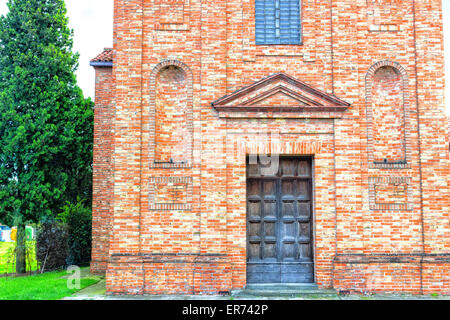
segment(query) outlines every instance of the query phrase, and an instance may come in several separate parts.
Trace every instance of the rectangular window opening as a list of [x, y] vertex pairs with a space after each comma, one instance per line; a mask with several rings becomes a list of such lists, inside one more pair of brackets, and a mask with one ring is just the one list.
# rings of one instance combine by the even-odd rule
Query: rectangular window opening
[[256, 28], [255, 33], [256, 45], [267, 45], [286, 44], [301, 45], [301, 0], [255, 0], [255, 24]]

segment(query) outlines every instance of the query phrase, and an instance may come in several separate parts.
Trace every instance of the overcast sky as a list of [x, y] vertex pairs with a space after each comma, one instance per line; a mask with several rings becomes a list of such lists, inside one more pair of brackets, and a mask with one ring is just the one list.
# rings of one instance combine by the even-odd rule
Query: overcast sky
[[[94, 100], [95, 90], [95, 73], [93, 68], [89, 66], [89, 61], [101, 52], [106, 47], [112, 47], [113, 41], [113, 4], [114, 0], [65, 0], [69, 18], [69, 25], [74, 31], [74, 50], [80, 54], [79, 67], [77, 72], [78, 84], [82, 89], [85, 96], [89, 96]], [[7, 11], [6, 0], [0, 0], [0, 14], [5, 14]]]
[[[77, 75], [79, 84], [85, 95], [94, 98], [94, 90], [95, 88], [93, 68], [89, 66], [89, 61], [99, 53], [101, 52], [104, 47], [112, 47], [113, 19], [113, 0], [66, 0], [69, 18], [70, 27], [74, 29], [74, 50], [80, 53], [80, 63]], [[444, 23], [446, 63], [447, 87], [446, 93], [447, 109], [447, 114], [450, 115], [450, 0], [443, 0]], [[6, 4], [7, 0], [0, 0], [0, 15], [7, 12]]]

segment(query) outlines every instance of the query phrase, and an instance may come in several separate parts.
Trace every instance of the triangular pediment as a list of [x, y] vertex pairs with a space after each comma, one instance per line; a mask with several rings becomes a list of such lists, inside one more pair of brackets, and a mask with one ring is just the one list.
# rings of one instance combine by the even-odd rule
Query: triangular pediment
[[279, 92], [272, 94], [269, 96], [250, 104], [251, 105], [255, 105], [270, 106], [278, 104], [289, 106], [301, 105], [305, 105], [305, 103], [283, 92]]
[[331, 111], [335, 112], [344, 111], [351, 105], [334, 96], [313, 87], [284, 73], [278, 73], [265, 78], [222, 98], [215, 101], [211, 104], [216, 110], [224, 112], [233, 112], [256, 111], [260, 112], [277, 110], [281, 112], [302, 112], [306, 111], [310, 112]]
[[249, 101], [244, 102], [243, 105], [264, 105], [268, 106], [279, 105], [293, 106], [300, 105], [310, 105], [308, 99], [292, 91], [281, 85], [259, 95]]

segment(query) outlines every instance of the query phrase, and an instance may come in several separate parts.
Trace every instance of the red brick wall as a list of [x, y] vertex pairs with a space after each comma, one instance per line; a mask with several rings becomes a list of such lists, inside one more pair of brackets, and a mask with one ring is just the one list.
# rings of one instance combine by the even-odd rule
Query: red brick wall
[[[254, 42], [254, 13], [252, 0], [214, 1], [187, 0], [170, 2], [174, 15], [164, 14], [166, 5], [159, 1], [117, 0], [115, 4], [115, 67], [114, 170], [110, 218], [115, 231], [111, 233], [107, 277], [107, 293], [214, 293], [244, 288], [246, 284], [246, 201], [245, 158], [247, 154], [276, 151], [284, 155], [309, 155], [314, 157], [315, 207], [314, 211], [315, 277], [319, 287], [358, 291], [396, 291], [418, 293], [449, 293], [450, 203], [449, 183], [450, 165], [443, 96], [444, 88], [441, 1], [359, 1], [341, 0], [325, 1], [303, 0], [303, 44], [298, 46], [256, 46]], [[329, 94], [333, 94], [352, 105], [344, 112], [218, 112], [210, 105], [213, 101], [277, 72], [283, 72]], [[302, 104], [281, 93], [260, 100], [258, 105]], [[169, 153], [174, 155], [174, 163], [160, 164], [154, 160], [167, 160]], [[173, 127], [183, 132], [183, 143], [177, 139]], [[285, 88], [295, 90], [291, 83], [280, 82]]]
[[[443, 91], [445, 87], [441, 3], [437, 1], [426, 2], [416, 1], [416, 20], [417, 30], [416, 34], [417, 44], [417, 80], [418, 84], [417, 93], [418, 111], [420, 130], [420, 158], [422, 185], [422, 212], [424, 236], [424, 253], [429, 254], [448, 254], [450, 250], [450, 165], [445, 126], [446, 121], [444, 97]], [[440, 279], [442, 286], [439, 292], [450, 292], [450, 277], [448, 271], [444, 272], [440, 261], [427, 258], [423, 275], [424, 287], [424, 292], [433, 292], [431, 283], [436, 287], [437, 282], [433, 272], [438, 272], [442, 275]], [[424, 286], [427, 282], [429, 287]], [[448, 268], [448, 257], [446, 262]]]
[[93, 179], [93, 212], [92, 251], [91, 272], [98, 274], [105, 274], [109, 257], [109, 235], [111, 231], [111, 219], [113, 207], [112, 199], [113, 179], [113, 136], [114, 114], [114, 103], [112, 67], [96, 67], [96, 86], [95, 109], [94, 119], [95, 123], [94, 130], [94, 156]]
[[449, 149], [450, 151], [450, 116], [448, 116], [448, 121], [447, 130], [447, 134]]

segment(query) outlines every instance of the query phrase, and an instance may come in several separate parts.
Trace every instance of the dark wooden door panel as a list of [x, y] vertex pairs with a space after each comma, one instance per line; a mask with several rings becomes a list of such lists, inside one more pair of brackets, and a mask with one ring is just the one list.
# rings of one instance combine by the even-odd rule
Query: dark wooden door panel
[[313, 272], [313, 263], [302, 263], [290, 264], [286, 263], [281, 265], [280, 276], [280, 283], [314, 283]]
[[249, 263], [247, 270], [247, 283], [281, 283], [281, 264], [273, 263], [255, 263], [253, 264]]
[[247, 164], [247, 172], [247, 279], [248, 283], [309, 283], [314, 282], [314, 274], [312, 238], [312, 159], [290, 157], [292, 158], [280, 158], [278, 170], [269, 176], [260, 174], [264, 172], [267, 174], [267, 170], [260, 169], [268, 163]]

